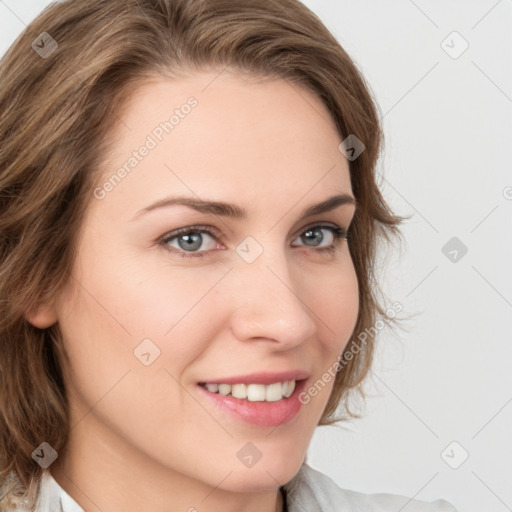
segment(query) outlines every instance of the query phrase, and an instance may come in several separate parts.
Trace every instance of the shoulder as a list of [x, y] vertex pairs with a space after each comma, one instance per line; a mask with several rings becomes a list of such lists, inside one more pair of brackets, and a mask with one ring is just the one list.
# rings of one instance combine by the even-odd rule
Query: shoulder
[[[58, 511], [65, 512], [85, 512], [79, 506], [60, 486], [53, 477], [48, 469], [44, 469], [36, 482], [30, 493], [26, 495], [20, 493], [20, 483], [18, 477], [11, 473], [8, 479], [0, 487], [0, 512], [54, 512]], [[30, 499], [26, 497], [30, 495]]]
[[388, 494], [364, 494], [359, 492], [342, 489], [331, 479], [327, 476], [304, 463], [298, 473], [289, 483], [284, 486], [289, 512], [299, 512], [305, 510], [315, 510], [321, 512], [333, 512], [346, 509], [355, 512], [389, 512], [399, 510], [407, 506], [407, 512], [456, 512], [455, 508], [448, 502], [444, 500], [439, 500], [428, 502], [413, 500], [404, 496]]
[[25, 490], [21, 485], [21, 483], [13, 471], [11, 471], [6, 478], [0, 482], [0, 512], [30, 512], [31, 508], [29, 499], [26, 497]]

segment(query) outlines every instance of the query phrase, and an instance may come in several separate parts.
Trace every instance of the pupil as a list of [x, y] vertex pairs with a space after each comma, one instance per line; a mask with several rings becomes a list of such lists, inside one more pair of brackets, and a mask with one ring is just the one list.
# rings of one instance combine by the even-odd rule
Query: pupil
[[[323, 234], [321, 229], [309, 229], [302, 238], [308, 240], [313, 243], [311, 245], [315, 246], [320, 244], [323, 240]], [[316, 239], [314, 238], [317, 237]]]
[[[189, 234], [183, 235], [179, 237], [178, 242], [181, 248], [185, 250], [192, 250], [199, 249], [201, 245], [202, 241], [202, 237], [198, 232], [193, 234]], [[181, 242], [185, 242], [184, 244]]]

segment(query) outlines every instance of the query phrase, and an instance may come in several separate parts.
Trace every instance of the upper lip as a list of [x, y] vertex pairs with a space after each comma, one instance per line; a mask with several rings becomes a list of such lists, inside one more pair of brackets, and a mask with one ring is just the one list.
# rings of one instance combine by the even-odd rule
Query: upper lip
[[200, 384], [207, 384], [211, 383], [224, 384], [261, 384], [268, 385], [274, 383], [295, 380], [295, 381], [305, 379], [309, 377], [310, 373], [304, 370], [291, 370], [287, 371], [273, 373], [271, 372], [260, 372], [237, 376], [225, 377], [221, 377], [218, 379], [210, 379], [200, 382]]

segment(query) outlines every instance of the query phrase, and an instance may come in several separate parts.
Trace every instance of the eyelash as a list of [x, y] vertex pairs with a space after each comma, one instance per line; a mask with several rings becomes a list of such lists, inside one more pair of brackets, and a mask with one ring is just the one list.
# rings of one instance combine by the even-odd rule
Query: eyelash
[[[165, 247], [170, 252], [176, 254], [184, 258], [192, 258], [203, 257], [210, 251], [188, 251], [166, 247], [166, 244], [184, 234], [198, 233], [200, 234], [205, 232], [216, 239], [221, 237], [221, 233], [217, 230], [208, 226], [195, 225], [197, 226], [190, 226], [178, 229], [165, 235], [159, 239], [158, 244]], [[349, 237], [346, 230], [335, 225], [318, 224], [314, 224], [304, 228], [299, 236], [310, 230], [317, 228], [330, 230], [334, 236], [334, 240], [332, 244], [328, 246], [315, 249], [314, 251], [326, 254], [335, 254], [338, 249], [339, 244], [344, 240], [349, 241]]]

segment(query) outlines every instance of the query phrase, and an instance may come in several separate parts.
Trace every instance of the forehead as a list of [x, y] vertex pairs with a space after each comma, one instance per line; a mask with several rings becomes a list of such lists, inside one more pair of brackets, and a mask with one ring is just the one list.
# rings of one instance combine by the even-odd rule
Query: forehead
[[160, 194], [185, 193], [221, 200], [240, 197], [246, 200], [256, 199], [263, 193], [273, 199], [296, 201], [314, 187], [319, 197], [323, 191], [351, 192], [348, 162], [338, 148], [341, 138], [330, 114], [319, 98], [297, 85], [281, 79], [262, 79], [226, 70], [196, 73], [180, 78], [155, 77], [137, 87], [119, 114], [120, 121], [111, 133], [111, 144], [102, 168], [102, 184], [123, 167], [121, 180], [116, 179], [109, 196], [116, 195], [130, 201], [135, 208], [147, 199], [157, 199]]

